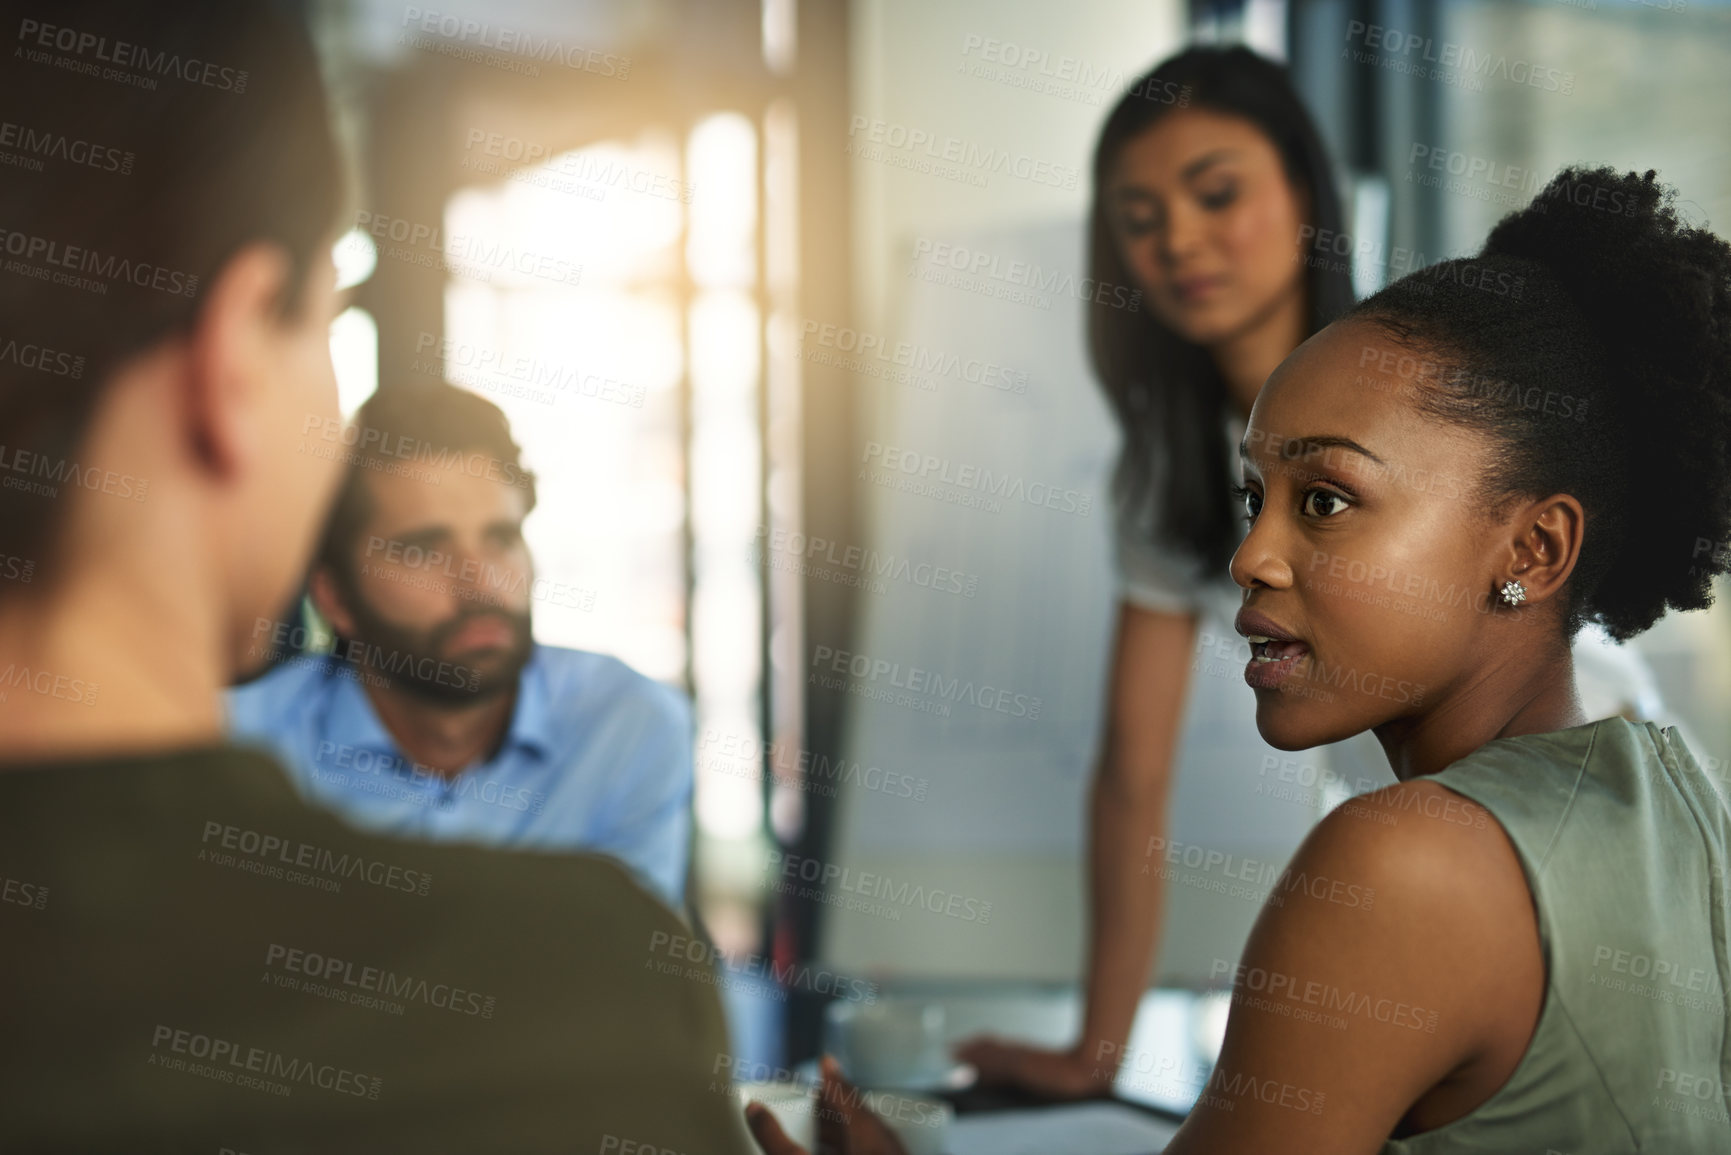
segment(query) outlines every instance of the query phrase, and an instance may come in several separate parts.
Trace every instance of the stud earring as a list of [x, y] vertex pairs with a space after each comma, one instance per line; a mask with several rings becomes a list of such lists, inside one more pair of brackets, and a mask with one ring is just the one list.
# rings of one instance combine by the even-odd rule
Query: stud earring
[[1510, 580], [1501, 587], [1501, 598], [1507, 605], [1516, 606], [1526, 599], [1526, 588], [1523, 583], [1518, 580]]

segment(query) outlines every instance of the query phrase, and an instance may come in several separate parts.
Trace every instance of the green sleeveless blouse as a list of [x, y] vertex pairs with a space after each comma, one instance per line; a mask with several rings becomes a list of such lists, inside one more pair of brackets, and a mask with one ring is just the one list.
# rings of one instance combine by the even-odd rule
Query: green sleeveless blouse
[[1726, 889], [1731, 817], [1723, 786], [1704, 773], [1675, 730], [1613, 717], [1564, 730], [1493, 740], [1431, 778], [1484, 806], [1499, 821], [1518, 853], [1535, 904], [1547, 976], [1545, 1000], [1533, 1039], [1509, 1080], [1475, 1111], [1440, 1128], [1385, 1143], [1381, 1155], [1451, 1155], [1497, 1151], [1526, 1155], [1731, 1154], [1731, 1070], [1726, 999], [1731, 979], [1731, 904]]

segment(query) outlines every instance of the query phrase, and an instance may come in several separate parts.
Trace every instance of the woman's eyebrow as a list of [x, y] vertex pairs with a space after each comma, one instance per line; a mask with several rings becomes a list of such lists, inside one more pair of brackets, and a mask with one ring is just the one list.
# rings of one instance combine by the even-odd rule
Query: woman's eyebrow
[[[1192, 180], [1214, 165], [1238, 156], [1243, 151], [1235, 148], [1224, 148], [1210, 151], [1187, 164], [1180, 172], [1180, 178], [1185, 181]], [[1130, 182], [1126, 182], [1118, 185], [1113, 191], [1113, 196], [1120, 201], [1154, 199], [1156, 194], [1145, 186]]]
[[[1330, 435], [1312, 436], [1280, 439], [1279, 455], [1283, 458], [1293, 457], [1302, 458], [1310, 456], [1312, 449], [1340, 448], [1360, 455], [1380, 465], [1384, 465], [1383, 460], [1361, 444], [1348, 438]], [[1239, 444], [1239, 457], [1244, 460], [1249, 460], [1248, 431]], [[1296, 446], [1300, 452], [1289, 450], [1286, 446]]]
[[1213, 165], [1234, 157], [1240, 154], [1241, 150], [1233, 148], [1225, 148], [1211, 151], [1192, 161], [1183, 168], [1180, 173], [1181, 178], [1188, 181], [1194, 178]]

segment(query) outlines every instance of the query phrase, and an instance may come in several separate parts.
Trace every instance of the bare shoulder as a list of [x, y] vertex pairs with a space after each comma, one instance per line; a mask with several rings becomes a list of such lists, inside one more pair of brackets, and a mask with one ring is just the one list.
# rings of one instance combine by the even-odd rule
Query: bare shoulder
[[[1519, 856], [1500, 824], [1484, 806], [1433, 781], [1415, 780], [1372, 791], [1343, 803], [1319, 822], [1295, 855], [1289, 870], [1349, 881], [1376, 894], [1371, 905], [1381, 905], [1391, 918], [1422, 915], [1410, 928], [1421, 939], [1444, 933], [1495, 938], [1502, 924], [1489, 915], [1531, 909], [1532, 901]], [[1314, 887], [1306, 893], [1316, 896], [1322, 892]]]
[[[1450, 1075], [1515, 1047], [1518, 1055], [1527, 1037], [1517, 1025], [1534, 1021], [1544, 985], [1544, 965], [1534, 902], [1518, 852], [1501, 825], [1484, 806], [1435, 782], [1418, 779], [1375, 791], [1340, 806], [1318, 824], [1293, 859], [1286, 882], [1289, 894], [1303, 894], [1304, 903], [1270, 903], [1253, 936], [1279, 955], [1295, 953], [1346, 982], [1393, 982], [1408, 1002], [1426, 1008], [1430, 1051], [1421, 1067], [1427, 1077]], [[1359, 889], [1362, 910], [1350, 906], [1353, 886]]]
[[[1465, 955], [1486, 959], [1528, 950], [1537, 939], [1532, 896], [1517, 852], [1502, 827], [1484, 806], [1433, 781], [1414, 780], [1364, 794], [1336, 808], [1317, 825], [1295, 856], [1288, 871], [1307, 883], [1312, 876], [1330, 879], [1326, 894], [1336, 894], [1335, 879], [1359, 886], [1381, 916], [1347, 920], [1340, 929], [1350, 942], [1364, 934], [1409, 947], [1415, 975], [1435, 971], [1439, 978], [1469, 979], [1481, 969], [1465, 964]], [[1300, 916], [1306, 921], [1329, 920], [1328, 912], [1316, 908]], [[1326, 892], [1312, 883], [1305, 893], [1313, 898]], [[1382, 937], [1398, 930], [1398, 939]]]
[[[1293, 1152], [1376, 1152], [1398, 1124], [1431, 1110], [1465, 1112], [1498, 1086], [1524, 1048], [1543, 988], [1543, 968], [1531, 898], [1517, 854], [1501, 827], [1483, 807], [1437, 784], [1420, 780], [1379, 790], [1338, 807], [1316, 826], [1272, 887], [1233, 975], [1233, 1003], [1219, 1066], [1221, 1092], [1204, 1098], [1174, 1153], [1263, 1151], [1279, 1136], [1281, 1149]], [[1304, 1090], [1315, 1111], [1294, 1112], [1272, 1097], [1267, 1108], [1231, 1095], [1235, 1079], [1258, 1089], [1266, 1082]]]

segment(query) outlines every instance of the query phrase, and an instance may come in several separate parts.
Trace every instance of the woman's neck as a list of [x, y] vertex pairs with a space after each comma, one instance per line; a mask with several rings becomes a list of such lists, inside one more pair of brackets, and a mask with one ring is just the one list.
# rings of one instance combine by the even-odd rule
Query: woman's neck
[[1560, 653], [1506, 660], [1475, 676], [1470, 684], [1421, 715], [1399, 719], [1373, 729], [1389, 760], [1393, 772], [1402, 782], [1440, 771], [1491, 740], [1568, 729], [1590, 721], [1580, 699], [1575, 682], [1572, 653], [1565, 642]]
[[1285, 295], [1235, 334], [1209, 347], [1209, 353], [1224, 382], [1235, 411], [1245, 420], [1268, 375], [1308, 336], [1306, 295], [1301, 289]]

